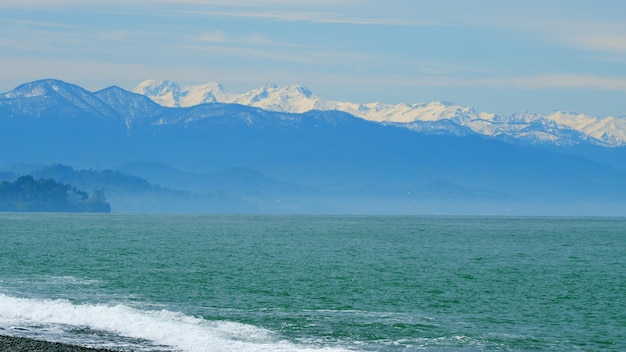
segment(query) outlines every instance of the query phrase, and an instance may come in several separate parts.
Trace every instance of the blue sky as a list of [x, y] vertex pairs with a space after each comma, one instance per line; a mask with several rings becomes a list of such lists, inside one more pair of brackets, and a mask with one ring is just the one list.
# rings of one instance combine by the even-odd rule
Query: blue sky
[[522, 111], [546, 113], [556, 110], [566, 110], [598, 116], [625, 116], [626, 109], [626, 0], [575, 1], [440, 0], [434, 1], [406, 0], [267, 0], [110, 0], [106, 1], [42, 0], [1, 0], [0, 10], [0, 91], [5, 92], [22, 83], [42, 78], [58, 78], [95, 91], [115, 84], [129, 90], [145, 79], [174, 80], [184, 85], [218, 81], [230, 92], [240, 93], [272, 82], [280, 85], [303, 84], [323, 99], [360, 102], [414, 103], [441, 100], [472, 106], [478, 110], [506, 115]]

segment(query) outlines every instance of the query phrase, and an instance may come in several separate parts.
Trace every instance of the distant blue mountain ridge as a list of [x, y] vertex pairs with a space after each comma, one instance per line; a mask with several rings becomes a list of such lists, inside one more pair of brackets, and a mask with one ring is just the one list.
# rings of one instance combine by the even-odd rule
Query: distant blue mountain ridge
[[[384, 213], [499, 214], [566, 214], [613, 215], [626, 214], [626, 147], [609, 148], [588, 142], [565, 146], [529, 144], [487, 137], [465, 129], [449, 134], [445, 120], [413, 129], [365, 120], [341, 111], [311, 111], [303, 113], [283, 113], [238, 104], [208, 103], [187, 107], [162, 107], [145, 96], [114, 87], [95, 92], [58, 80], [42, 80], [24, 84], [0, 96], [0, 165], [5, 172], [19, 164], [50, 165], [58, 163], [88, 169], [123, 169], [152, 183], [193, 194], [228, 195], [230, 212], [237, 212], [237, 201], [246, 206], [240, 209], [246, 212]], [[141, 201], [136, 206], [127, 210], [142, 211]], [[212, 197], [210, 201], [219, 202], [219, 197]]]

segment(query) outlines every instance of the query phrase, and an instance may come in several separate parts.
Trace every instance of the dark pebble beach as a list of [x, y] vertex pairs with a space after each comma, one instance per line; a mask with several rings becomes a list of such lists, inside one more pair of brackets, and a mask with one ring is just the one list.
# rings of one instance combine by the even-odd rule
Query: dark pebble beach
[[42, 341], [20, 337], [0, 336], [0, 352], [20, 352], [24, 351], [33, 352], [113, 352], [112, 350], [91, 348], [84, 347], [64, 344], [62, 343]]

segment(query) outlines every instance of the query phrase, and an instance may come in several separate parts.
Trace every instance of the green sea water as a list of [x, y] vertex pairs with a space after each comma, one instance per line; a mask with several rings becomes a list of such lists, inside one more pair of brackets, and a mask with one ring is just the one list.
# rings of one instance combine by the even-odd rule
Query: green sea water
[[139, 215], [101, 214], [0, 214], [0, 333], [129, 350], [194, 351], [303, 351], [307, 350], [406, 351], [626, 351], [626, 218], [521, 218], [487, 217]]

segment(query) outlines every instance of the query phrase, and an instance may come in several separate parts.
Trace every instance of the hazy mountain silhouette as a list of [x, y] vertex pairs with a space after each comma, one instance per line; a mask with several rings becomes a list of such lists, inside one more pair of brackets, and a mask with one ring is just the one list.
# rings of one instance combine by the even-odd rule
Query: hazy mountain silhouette
[[[554, 204], [576, 205], [578, 210], [589, 204], [590, 211], [602, 213], [599, 206], [604, 204], [607, 212], [621, 211], [626, 190], [625, 149], [588, 146], [549, 148], [507, 143], [468, 133], [458, 136], [419, 133], [404, 128], [367, 121], [339, 111], [313, 111], [300, 114], [272, 112], [242, 105], [214, 103], [184, 108], [162, 107], [143, 96], [115, 87], [92, 93], [77, 86], [54, 80], [45, 80], [27, 84], [0, 96], [0, 147], [4, 152], [0, 158], [0, 166], [23, 163], [48, 165], [58, 163], [89, 169], [121, 167], [167, 189], [226, 196], [242, 208], [230, 207], [232, 211], [263, 211], [276, 201], [290, 199], [289, 207], [276, 207], [274, 211], [366, 211], [402, 210], [405, 203], [445, 202], [441, 210], [456, 208], [455, 202], [466, 204], [470, 213], [473, 203], [525, 203], [524, 209], [542, 210], [538, 207]], [[425, 204], [408, 212], [428, 209]], [[434, 185], [438, 189], [435, 193], [426, 191]], [[153, 165], [167, 165], [159, 170]]]

